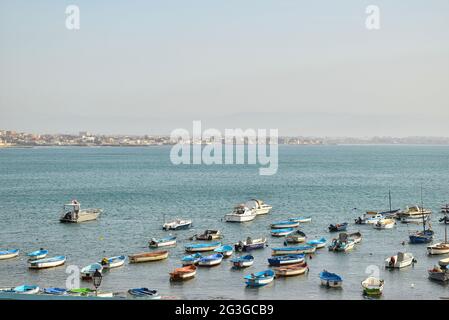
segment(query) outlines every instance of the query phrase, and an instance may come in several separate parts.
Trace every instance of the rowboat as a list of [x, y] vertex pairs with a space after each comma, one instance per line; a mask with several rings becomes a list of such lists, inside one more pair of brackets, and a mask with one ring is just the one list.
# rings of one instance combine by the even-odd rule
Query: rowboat
[[279, 255], [302, 254], [306, 254], [313, 253], [317, 250], [315, 246], [305, 245], [301, 245], [303, 246], [286, 247], [272, 248], [272, 256]]
[[189, 244], [185, 246], [185, 251], [188, 252], [203, 252], [212, 251], [216, 249], [221, 246], [221, 242], [214, 242], [210, 243], [206, 243], [194, 244]]
[[44, 293], [42, 294], [55, 295], [65, 295], [69, 292], [66, 289], [62, 288], [52, 287], [48, 287], [50, 288], [44, 288], [42, 292]]
[[155, 251], [153, 252], [147, 252], [129, 255], [128, 257], [130, 263], [134, 263], [149, 262], [157, 261], [165, 259], [168, 257], [168, 251]]
[[290, 220], [284, 220], [282, 221], [278, 221], [271, 224], [270, 227], [273, 229], [293, 228], [294, 228], [299, 226], [299, 222]]
[[442, 267], [447, 267], [449, 264], [449, 258], [445, 258], [440, 260], [439, 261], [439, 265]]
[[323, 237], [319, 239], [313, 239], [306, 242], [307, 245], [315, 246], [318, 249], [325, 247], [326, 243], [326, 239]]
[[68, 292], [70, 296], [81, 297], [89, 297], [89, 299], [102, 298], [112, 298], [114, 293], [110, 292], [106, 292], [96, 291], [89, 288], [76, 288], [68, 291]]
[[12, 288], [12, 292], [14, 293], [25, 294], [35, 294], [39, 293], [40, 288], [36, 285], [23, 285], [19, 286]]
[[267, 259], [270, 266], [279, 266], [292, 264], [296, 264], [304, 262], [304, 254], [290, 254], [292, 255], [275, 256]]
[[255, 199], [251, 199], [251, 200], [246, 202], [245, 205], [247, 207], [255, 210], [256, 215], [261, 215], [269, 213], [269, 212], [272, 208], [273, 207], [269, 205], [264, 203], [262, 200]]
[[16, 257], [19, 255], [19, 249], [13, 249], [9, 250], [1, 250], [0, 253], [0, 260], [4, 260]]
[[252, 287], [257, 287], [264, 286], [268, 284], [274, 280], [275, 273], [271, 270], [264, 270], [266, 271], [256, 272], [258, 273], [253, 273], [244, 277], [246, 285]]
[[309, 270], [308, 266], [306, 262], [301, 262], [303, 263], [298, 263], [285, 266], [278, 267], [273, 269], [275, 271], [275, 275], [278, 277], [282, 277], [295, 276], [301, 275], [305, 273]]
[[289, 243], [301, 243], [305, 242], [306, 238], [306, 234], [303, 232], [299, 230], [296, 230], [296, 231], [288, 235], [285, 239], [284, 243], [288, 244]]
[[182, 281], [194, 278], [196, 271], [197, 268], [193, 265], [188, 265], [190, 266], [185, 266], [181, 268], [175, 268], [173, 272], [169, 273], [171, 282], [172, 281]]
[[291, 221], [302, 223], [306, 223], [311, 222], [312, 218], [310, 217], [295, 217], [293, 218], [289, 218], [290, 222]]
[[93, 208], [80, 210], [80, 203], [76, 200], [71, 201], [73, 202], [63, 205], [62, 212], [60, 218], [60, 222], [67, 223], [79, 223], [89, 221], [96, 220], [101, 213], [102, 213], [102, 209], [95, 209]]
[[232, 256], [233, 252], [234, 251], [232, 246], [230, 245], [223, 245], [225, 246], [221, 246], [215, 249], [214, 252], [222, 254], [224, 258], [228, 258], [228, 257]]
[[262, 249], [266, 246], [267, 240], [267, 239], [263, 237], [264, 238], [253, 239], [249, 237], [244, 241], [240, 241], [234, 245], [235, 250], [238, 251], [249, 251], [257, 249]]
[[385, 259], [385, 267], [388, 268], [401, 268], [406, 267], [411, 265], [416, 261], [414, 258], [412, 253], [408, 253], [398, 252], [398, 254]]
[[92, 264], [91, 264], [82, 268], [80, 272], [80, 277], [85, 280], [89, 280], [93, 278], [94, 273], [97, 271], [101, 273], [103, 270], [103, 268], [101, 264], [99, 263], [94, 263]]
[[293, 228], [286, 228], [282, 229], [275, 229], [271, 230], [271, 235], [275, 237], [281, 237], [286, 236], [293, 233], [296, 230]]
[[46, 258], [37, 260], [29, 261], [29, 268], [33, 269], [37, 269], [50, 268], [60, 266], [64, 264], [66, 260], [66, 256], [55, 256], [57, 257]]
[[329, 251], [346, 252], [354, 248], [355, 244], [356, 244], [355, 240], [354, 240], [350, 238], [349, 237], [347, 233], [340, 233], [338, 239], [333, 239], [329, 247]]
[[435, 265], [433, 269], [427, 271], [430, 279], [438, 281], [445, 282], [449, 280], [449, 269], [445, 267], [442, 267], [438, 265]]
[[445, 254], [449, 253], [449, 243], [445, 242], [441, 242], [429, 246], [427, 247], [427, 251], [429, 255], [436, 255]]
[[375, 277], [369, 277], [362, 281], [361, 284], [363, 289], [363, 293], [366, 295], [373, 296], [377, 296], [381, 295], [383, 290], [384, 284], [384, 280], [381, 280]]
[[161, 296], [159, 295], [157, 290], [151, 290], [147, 288], [134, 288], [128, 290], [128, 293], [134, 297], [139, 298], [152, 299], [156, 300], [157, 299], [161, 299]]
[[361, 242], [362, 240], [362, 234], [359, 232], [354, 232], [356, 233], [352, 233], [348, 234], [348, 238], [354, 241], [355, 244], [357, 244]]
[[126, 259], [127, 258], [123, 255], [119, 256], [116, 256], [108, 258], [104, 258], [99, 262], [103, 267], [105, 269], [110, 269], [119, 267], [124, 265]]
[[202, 234], [198, 235], [196, 234], [189, 239], [192, 240], [212, 240], [221, 239], [222, 237], [222, 236], [219, 230], [214, 230], [206, 229]]
[[34, 251], [30, 253], [27, 254], [27, 255], [29, 258], [29, 260], [37, 260], [42, 259], [46, 257], [48, 253], [48, 250], [40, 249], [41, 250]]
[[195, 254], [184, 256], [181, 261], [183, 266], [194, 265], [198, 263], [199, 261], [203, 256], [199, 253], [195, 253]]
[[330, 232], [346, 231], [348, 224], [347, 222], [343, 222], [345, 223], [337, 224], [330, 224], [328, 228]]
[[174, 236], [171, 236], [167, 237], [159, 239], [152, 238], [149, 242], [149, 247], [154, 248], [177, 245], [176, 244], [176, 237]]
[[334, 273], [331, 273], [325, 270], [323, 270], [319, 275], [319, 276], [321, 280], [321, 285], [334, 288], [341, 287], [342, 285], [343, 279], [338, 275]]
[[180, 219], [178, 218], [174, 220], [169, 222], [164, 223], [162, 229], [165, 230], [179, 230], [186, 229], [190, 228], [192, 224], [192, 220], [188, 219]]
[[209, 267], [218, 265], [222, 262], [223, 256], [224, 255], [217, 253], [219, 254], [215, 254], [207, 256], [206, 256], [200, 259], [198, 263], [198, 266], [204, 266]]
[[232, 212], [225, 215], [225, 221], [228, 222], [246, 222], [254, 220], [257, 215], [256, 213], [256, 209], [251, 209], [243, 204], [242, 204], [235, 206]]
[[372, 226], [376, 229], [389, 229], [393, 228], [396, 223], [395, 224], [395, 220], [391, 219], [381, 219], [379, 220]]
[[253, 265], [254, 259], [255, 258], [251, 255], [244, 255], [246, 256], [237, 257], [232, 259], [231, 261], [233, 265], [234, 268], [245, 268], [250, 266]]

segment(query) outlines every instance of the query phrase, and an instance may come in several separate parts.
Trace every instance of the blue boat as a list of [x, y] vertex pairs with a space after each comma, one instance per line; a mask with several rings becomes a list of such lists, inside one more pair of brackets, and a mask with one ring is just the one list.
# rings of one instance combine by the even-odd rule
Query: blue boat
[[341, 287], [343, 279], [338, 275], [334, 273], [331, 273], [325, 270], [323, 270], [319, 275], [319, 276], [321, 280], [321, 284], [328, 287]]
[[233, 247], [230, 245], [225, 245], [220, 247], [219, 247], [214, 250], [214, 252], [222, 254], [225, 257], [230, 257], [232, 255], [233, 251]]
[[410, 243], [415, 244], [429, 243], [432, 242], [433, 238], [434, 232], [433, 230], [428, 229], [426, 230], [417, 232], [410, 235], [409, 236]]
[[270, 270], [267, 270], [263, 271], [251, 274], [244, 277], [246, 285], [252, 287], [257, 287], [264, 286], [273, 281], [275, 275], [274, 271]]
[[305, 245], [301, 245], [303, 246], [286, 247], [272, 248], [272, 255], [285, 255], [298, 254], [313, 253], [317, 250], [315, 246]]
[[51, 287], [49, 288], [44, 288], [43, 291], [45, 294], [56, 295], [63, 295], [67, 294], [67, 290], [63, 288]]
[[12, 292], [16, 293], [25, 294], [37, 294], [39, 291], [39, 287], [35, 285], [20, 285], [22, 286], [18, 286], [12, 289]]
[[152, 238], [149, 242], [149, 247], [155, 248], [168, 246], [172, 246], [176, 245], [176, 236], [169, 236], [167, 237], [166, 237], [159, 239]]
[[185, 251], [190, 252], [203, 252], [212, 251], [216, 249], [221, 246], [221, 242], [214, 242], [210, 243], [206, 243], [194, 244], [189, 244], [185, 246]]
[[234, 245], [236, 251], [241, 251], [248, 252], [252, 250], [259, 249], [263, 249], [267, 244], [267, 239], [263, 237], [264, 238], [253, 239], [249, 237], [244, 241], [240, 241]]
[[326, 244], [326, 239], [323, 237], [319, 239], [313, 239], [306, 242], [307, 245], [315, 246], [318, 250], [318, 248], [323, 248]]
[[300, 263], [304, 261], [305, 255], [303, 254], [294, 254], [290, 255], [287, 255], [279, 256], [268, 258], [268, 262], [270, 266], [279, 266], [291, 264]]
[[311, 222], [312, 217], [305, 217], [299, 216], [301, 217], [289, 218], [290, 221], [300, 222], [298, 223], [304, 223]]
[[330, 232], [346, 231], [348, 224], [347, 222], [343, 222], [345, 223], [337, 224], [330, 224], [328, 228]]
[[152, 299], [161, 299], [161, 296], [159, 295], [157, 290], [151, 290], [147, 288], [132, 288], [134, 289], [129, 289], [128, 292], [131, 295], [135, 297], [141, 298]]
[[285, 228], [292, 228], [297, 227], [299, 226], [299, 222], [291, 220], [284, 220], [282, 221], [278, 221], [271, 224], [270, 226], [272, 229]]
[[14, 249], [8, 250], [9, 249], [5, 250], [0, 250], [0, 260], [9, 259], [9, 258], [13, 258], [19, 255], [19, 249]]
[[248, 267], [252, 265], [254, 261], [254, 257], [251, 255], [246, 255], [244, 256], [235, 258], [230, 261], [233, 263], [233, 268], [244, 268]]
[[281, 229], [275, 229], [271, 230], [271, 235], [277, 237], [287, 236], [288, 235], [293, 233], [297, 229], [291, 228], [285, 228]]
[[42, 259], [46, 257], [49, 251], [48, 250], [40, 249], [41, 250], [34, 251], [26, 255], [28, 256], [30, 260], [35, 260]]
[[223, 255], [219, 253], [211, 255], [207, 256], [206, 256], [200, 259], [198, 263], [199, 266], [207, 266], [207, 267], [219, 265], [222, 261], [223, 257]]
[[184, 256], [181, 261], [182, 261], [183, 266], [192, 265], [194, 265], [198, 263], [199, 261], [203, 256], [199, 253], [195, 253], [195, 254]]

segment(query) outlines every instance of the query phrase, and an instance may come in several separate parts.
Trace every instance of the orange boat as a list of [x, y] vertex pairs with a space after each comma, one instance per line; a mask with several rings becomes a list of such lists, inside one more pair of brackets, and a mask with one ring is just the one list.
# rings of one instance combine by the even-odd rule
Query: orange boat
[[155, 252], [150, 252], [140, 253], [127, 256], [129, 257], [130, 264], [131, 263], [148, 262], [152, 261], [156, 261], [166, 259], [168, 256], [168, 251], [153, 251]]
[[197, 267], [193, 265], [189, 265], [184, 267], [178, 268], [176, 268], [173, 272], [169, 273], [170, 275], [170, 280], [173, 281], [181, 281], [193, 278], [195, 276]]
[[275, 272], [276, 276], [285, 276], [283, 277], [290, 276], [295, 276], [303, 274], [307, 272], [309, 268], [308, 267], [307, 263], [303, 262], [301, 263], [293, 264], [285, 266], [279, 267], [273, 269]]

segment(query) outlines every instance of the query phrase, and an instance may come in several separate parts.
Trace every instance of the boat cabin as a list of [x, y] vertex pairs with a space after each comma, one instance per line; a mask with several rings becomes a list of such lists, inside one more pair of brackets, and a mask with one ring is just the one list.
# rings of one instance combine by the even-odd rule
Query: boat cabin
[[79, 218], [78, 217], [80, 210], [80, 204], [77, 200], [73, 200], [72, 202], [63, 206], [63, 211], [62, 218], [65, 220], [70, 220], [75, 221]]

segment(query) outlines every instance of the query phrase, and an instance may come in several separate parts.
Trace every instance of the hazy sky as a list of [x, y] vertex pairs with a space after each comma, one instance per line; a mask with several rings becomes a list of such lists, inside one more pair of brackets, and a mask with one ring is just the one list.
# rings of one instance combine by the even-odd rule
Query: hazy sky
[[[218, 0], [99, 1], [0, 1], [0, 129], [12, 129], [29, 132], [70, 133], [87, 130], [97, 133], [153, 134], [168, 133], [178, 127], [192, 128], [191, 120], [203, 120], [203, 127], [232, 128], [278, 128], [281, 135], [359, 136], [382, 135], [408, 136], [415, 135], [449, 136], [449, 0], [382, 1]], [[81, 10], [80, 30], [70, 31], [65, 28], [65, 7], [70, 4], [77, 4]], [[381, 30], [365, 29], [366, 7], [371, 4], [380, 6]]]

